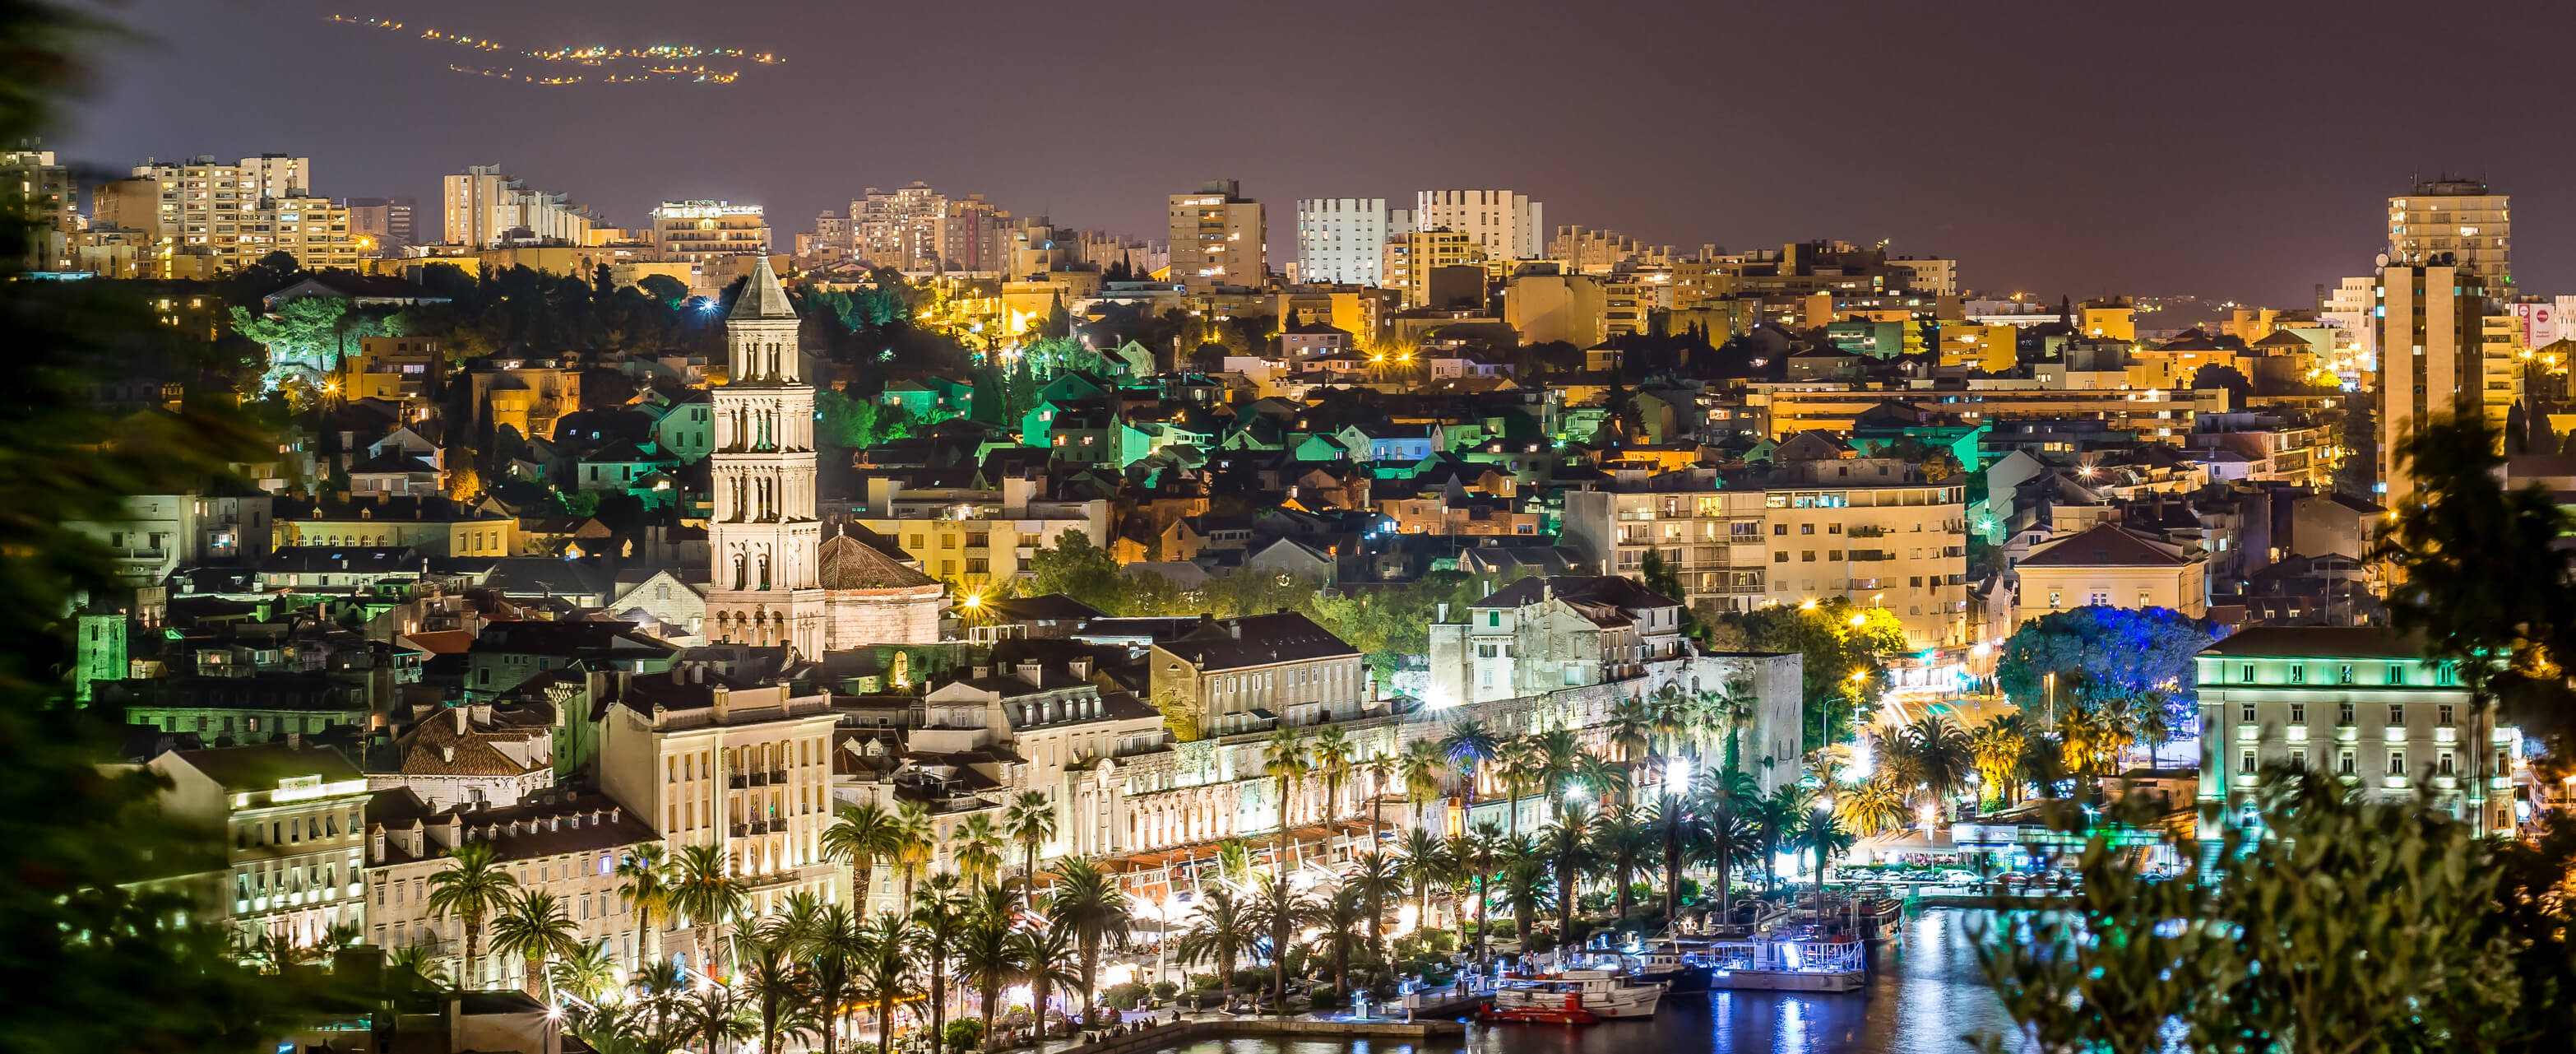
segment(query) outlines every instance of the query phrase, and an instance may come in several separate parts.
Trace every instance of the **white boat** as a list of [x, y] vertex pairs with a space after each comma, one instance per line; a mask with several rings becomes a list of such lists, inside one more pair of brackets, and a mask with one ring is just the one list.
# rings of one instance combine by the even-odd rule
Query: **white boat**
[[1602, 1020], [1652, 1017], [1666, 987], [1659, 983], [1640, 983], [1614, 970], [1572, 969], [1556, 974], [1503, 981], [1497, 985], [1485, 1015], [1492, 1019], [1557, 1023], [1591, 1023]]
[[1763, 934], [1749, 939], [1712, 941], [1704, 953], [1710, 968], [1710, 989], [1848, 992], [1860, 990], [1866, 983], [1866, 945], [1849, 935], [1786, 937]]

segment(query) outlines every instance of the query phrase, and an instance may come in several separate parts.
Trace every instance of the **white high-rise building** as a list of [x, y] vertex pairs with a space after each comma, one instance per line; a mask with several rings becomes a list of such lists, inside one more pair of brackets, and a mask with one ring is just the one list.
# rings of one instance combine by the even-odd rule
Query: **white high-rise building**
[[1299, 282], [1377, 286], [1383, 283], [1383, 250], [1389, 236], [1389, 212], [1385, 198], [1335, 198], [1331, 199], [1302, 199], [1297, 202], [1298, 278]]
[[503, 173], [499, 166], [475, 166], [443, 178], [444, 235], [446, 243], [478, 249], [494, 247], [514, 238], [529, 238], [575, 245], [587, 244], [593, 230], [606, 226], [604, 218], [587, 207], [569, 202], [568, 196], [530, 190], [522, 181]]
[[816, 514], [815, 389], [801, 380], [799, 318], [766, 257], [761, 255], [725, 323], [728, 355], [728, 381], [711, 389], [715, 431], [711, 460], [713, 500], [708, 539], [713, 563], [707, 602], [707, 632], [717, 640], [764, 646], [792, 645], [801, 656], [820, 656], [825, 641], [825, 594], [819, 579], [821, 525]]
[[1504, 190], [1446, 190], [1419, 192], [1412, 218], [1414, 229], [1424, 231], [1444, 229], [1471, 234], [1490, 259], [1535, 259], [1545, 256], [1547, 234], [1542, 205], [1526, 195]]

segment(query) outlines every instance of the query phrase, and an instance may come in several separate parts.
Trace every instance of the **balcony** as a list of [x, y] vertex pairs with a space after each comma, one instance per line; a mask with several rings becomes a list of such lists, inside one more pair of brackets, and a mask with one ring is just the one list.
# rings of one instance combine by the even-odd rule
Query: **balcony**
[[747, 775], [740, 773], [733, 773], [728, 778], [728, 786], [733, 789], [742, 789], [748, 786]]

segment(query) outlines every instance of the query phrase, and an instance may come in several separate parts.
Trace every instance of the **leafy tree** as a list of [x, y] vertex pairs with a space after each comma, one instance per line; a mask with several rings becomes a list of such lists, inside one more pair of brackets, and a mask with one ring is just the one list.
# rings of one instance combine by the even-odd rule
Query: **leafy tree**
[[1816, 745], [1849, 742], [1875, 710], [1875, 700], [1887, 685], [1885, 659], [1908, 649], [1902, 623], [1886, 609], [1856, 607], [1840, 596], [1812, 606], [1780, 606], [1722, 614], [1710, 629], [1710, 642], [1722, 650], [1794, 651], [1802, 655], [1805, 742]]
[[2195, 655], [2213, 639], [2209, 626], [2169, 609], [2130, 609], [2094, 606], [2049, 613], [2023, 623], [2006, 642], [1997, 667], [1997, 686], [2026, 710], [2038, 711], [2048, 689], [2048, 674], [2057, 674], [2058, 701], [2122, 706], [2157, 692], [2176, 723], [2188, 721], [2197, 709]]
[[[143, 771], [101, 769], [116, 753], [122, 714], [76, 705], [66, 677], [73, 655], [71, 611], [117, 595], [113, 563], [74, 523], [118, 520], [128, 494], [178, 493], [234, 461], [252, 461], [264, 442], [255, 421], [205, 390], [202, 380], [221, 369], [210, 346], [164, 327], [132, 291], [108, 284], [18, 281], [30, 232], [21, 201], [0, 202], [0, 390], [0, 492], [9, 495], [10, 515], [0, 519], [0, 575], [12, 589], [0, 654], [0, 796], [15, 804], [0, 842], [0, 977], [14, 994], [7, 1042], [23, 1050], [188, 1051], [229, 1054], [263, 1051], [322, 1006], [325, 988], [302, 972], [262, 979], [232, 957], [226, 933], [197, 921], [183, 899], [152, 882], [177, 867], [222, 866], [202, 832], [174, 826], [152, 806], [167, 784]], [[92, 45], [116, 30], [88, 12], [49, 2], [0, 4], [0, 142], [18, 142], [44, 133]], [[142, 375], [146, 370], [191, 386], [178, 412], [113, 420], [87, 408], [81, 392], [88, 383]]]
[[[2513, 979], [2513, 945], [2492, 920], [2498, 881], [2495, 848], [2425, 803], [2366, 804], [2328, 775], [2278, 768], [2263, 775], [2255, 828], [2231, 825], [2213, 848], [2187, 854], [2184, 874], [2157, 881], [2143, 873], [2142, 858], [2070, 806], [2052, 809], [2054, 826], [2090, 835], [2074, 866], [2083, 879], [2071, 909], [2006, 919], [1980, 936], [1980, 962], [2021, 1032], [1977, 1037], [1988, 1052], [2034, 1049], [2048, 1054], [2166, 1049], [2178, 1032], [2183, 1049], [2301, 1052], [2461, 1049], [2491, 1050], [2526, 1041], [2523, 993]], [[2154, 817], [2115, 808], [2111, 819], [2149, 827]]]
[[1029, 563], [1034, 594], [1060, 593], [1113, 614], [1123, 612], [1127, 606], [1124, 600], [1129, 587], [1120, 565], [1106, 550], [1094, 545], [1085, 533], [1068, 528], [1051, 545], [1038, 547]]
[[2189, 388], [2198, 391], [2225, 389], [2230, 393], [2230, 407], [2243, 408], [2253, 391], [2252, 383], [2245, 375], [2231, 366], [2210, 363], [2197, 370], [2189, 382]]
[[2397, 459], [2418, 486], [2393, 512], [2373, 556], [2389, 562], [2396, 585], [2387, 600], [2393, 626], [2420, 634], [2432, 656], [2455, 663], [2464, 684], [2481, 699], [2501, 699], [2506, 721], [2564, 747], [2576, 701], [2567, 689], [2565, 665], [2554, 657], [2576, 654], [2576, 588], [2571, 588], [2570, 554], [2556, 544], [2576, 523], [2539, 485], [2507, 489], [2496, 436], [2479, 416], [2427, 420], [2399, 442]]

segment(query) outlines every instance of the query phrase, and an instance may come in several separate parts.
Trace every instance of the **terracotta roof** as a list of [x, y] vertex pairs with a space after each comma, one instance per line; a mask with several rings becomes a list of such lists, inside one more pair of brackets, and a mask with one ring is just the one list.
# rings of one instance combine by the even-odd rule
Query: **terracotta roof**
[[502, 777], [521, 775], [540, 767], [550, 767], [550, 758], [541, 758], [545, 765], [523, 764], [495, 745], [501, 742], [524, 743], [537, 735], [537, 730], [526, 728], [475, 728], [468, 721], [465, 730], [458, 731], [457, 709], [436, 713], [418, 723], [397, 742], [401, 749], [399, 772], [406, 776], [469, 776]]
[[2179, 566], [2189, 562], [2145, 541], [2114, 525], [2106, 523], [2049, 545], [2019, 561], [2020, 567], [2122, 566]]
[[1543, 595], [1551, 595], [1577, 605], [1604, 606], [1621, 610], [1681, 607], [1680, 602], [1653, 592], [1634, 580], [1621, 576], [1536, 576], [1522, 579], [1468, 605], [1472, 609], [1516, 608], [1540, 602]]

